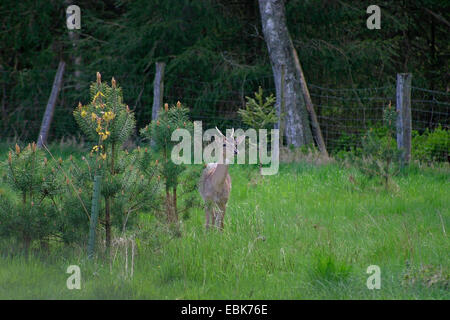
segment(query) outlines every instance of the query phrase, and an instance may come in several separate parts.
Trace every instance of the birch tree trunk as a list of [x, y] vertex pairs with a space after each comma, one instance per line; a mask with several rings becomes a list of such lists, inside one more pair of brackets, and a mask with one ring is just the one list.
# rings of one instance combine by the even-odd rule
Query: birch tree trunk
[[308, 117], [308, 113], [302, 91], [300, 79], [296, 68], [294, 54], [294, 48], [287, 28], [285, 14], [284, 0], [258, 0], [264, 36], [268, 49], [274, 76], [276, 91], [276, 107], [278, 115], [280, 115], [281, 97], [282, 97], [281, 90], [282, 65], [285, 65], [285, 73], [284, 112], [285, 116], [284, 127], [284, 132], [287, 144], [297, 147], [307, 144], [313, 143], [313, 139]]

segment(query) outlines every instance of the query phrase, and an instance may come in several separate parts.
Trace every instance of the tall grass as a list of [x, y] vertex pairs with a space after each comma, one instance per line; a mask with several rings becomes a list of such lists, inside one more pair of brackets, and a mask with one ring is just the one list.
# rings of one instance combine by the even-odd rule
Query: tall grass
[[[27, 260], [17, 256], [0, 258], [0, 299], [62, 298], [67, 299], [358, 299], [450, 299], [448, 277], [450, 268], [448, 232], [450, 216], [449, 171], [445, 170], [412, 168], [393, 179], [397, 187], [389, 191], [351, 169], [346, 169], [334, 164], [318, 166], [302, 163], [281, 166], [279, 174], [256, 179], [257, 169], [252, 167], [236, 166], [229, 168], [232, 179], [232, 192], [225, 218], [225, 229], [223, 233], [204, 230], [204, 214], [200, 209], [193, 212], [188, 219], [182, 222], [182, 237], [173, 237], [159, 221], [146, 213], [141, 214], [141, 229], [147, 230], [136, 235], [137, 253], [133, 278], [124, 277], [121, 263], [111, 267], [100, 259], [89, 263], [83, 250], [58, 249], [49, 257], [31, 257]], [[82, 275], [82, 290], [68, 290], [66, 286], [66, 268], [72, 264], [80, 265]], [[436, 276], [432, 271], [414, 281], [404, 281], [411, 265], [418, 270], [424, 265], [441, 270], [441, 278], [431, 283], [423, 278]], [[366, 285], [368, 265], [378, 265], [381, 269], [381, 290], [369, 290]]]

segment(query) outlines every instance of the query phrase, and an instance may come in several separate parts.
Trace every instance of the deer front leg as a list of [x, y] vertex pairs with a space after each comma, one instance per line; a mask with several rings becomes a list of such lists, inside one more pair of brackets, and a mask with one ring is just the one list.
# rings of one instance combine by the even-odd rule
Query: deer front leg
[[[210, 202], [206, 202], [205, 205], [205, 226], [206, 230], [208, 230], [210, 226], [210, 221], [212, 212], [211, 208], [211, 204]], [[214, 218], [212, 222], [214, 223]]]
[[217, 205], [217, 211], [215, 225], [219, 230], [223, 230], [224, 226], [224, 218], [226, 210], [226, 203], [221, 203]]
[[227, 204], [225, 203], [224, 202], [221, 206], [221, 218], [220, 229], [223, 230], [224, 228], [224, 219], [226, 211], [226, 208]]

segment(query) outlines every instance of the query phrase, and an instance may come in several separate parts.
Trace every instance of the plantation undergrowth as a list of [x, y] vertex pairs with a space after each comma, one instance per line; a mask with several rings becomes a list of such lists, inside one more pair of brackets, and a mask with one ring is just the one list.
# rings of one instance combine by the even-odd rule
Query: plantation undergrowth
[[[242, 165], [231, 167], [232, 192], [225, 218], [225, 229], [223, 233], [204, 230], [204, 213], [199, 209], [194, 210], [181, 223], [181, 237], [177, 237], [160, 220], [148, 213], [139, 213], [139, 228], [136, 232], [136, 253], [132, 278], [124, 269], [124, 257], [119, 254], [111, 268], [105, 259], [87, 260], [85, 248], [67, 248], [56, 242], [51, 243], [50, 255], [32, 254], [28, 257], [3, 253], [0, 259], [0, 299], [450, 299], [449, 279], [450, 269], [448, 232], [450, 219], [449, 168], [421, 168], [413, 166], [393, 179], [393, 186], [387, 191], [378, 183], [359, 174], [356, 170], [344, 168], [336, 164], [316, 166], [306, 163], [281, 165], [278, 175], [257, 178], [259, 169]], [[67, 290], [66, 281], [69, 276], [66, 272], [68, 265], [79, 265], [81, 272], [81, 290]], [[381, 269], [381, 290], [367, 289], [367, 267], [375, 264]], [[6, 240], [1, 241], [2, 252], [8, 252], [7, 247], [15, 244]], [[7, 188], [0, 183], [1, 192], [8, 194]]]

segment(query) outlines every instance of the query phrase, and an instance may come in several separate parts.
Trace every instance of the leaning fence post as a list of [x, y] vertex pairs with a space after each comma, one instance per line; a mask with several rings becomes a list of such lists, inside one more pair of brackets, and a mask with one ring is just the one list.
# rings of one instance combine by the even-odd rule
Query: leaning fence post
[[44, 143], [46, 143], [52, 120], [57, 98], [59, 91], [61, 87], [65, 66], [65, 62], [60, 60], [58, 67], [54, 80], [51, 92], [42, 121], [40, 130], [37, 141], [37, 147], [41, 148]]
[[411, 107], [411, 85], [412, 73], [401, 73], [397, 75], [396, 99], [397, 123], [396, 121], [397, 133], [397, 145], [400, 151], [402, 149], [401, 160], [401, 165], [409, 163], [411, 156], [411, 132], [412, 128]]
[[98, 217], [99, 205], [100, 196], [101, 182], [101, 176], [95, 174], [94, 179], [94, 187], [93, 192], [91, 212], [90, 227], [89, 235], [88, 252], [88, 259], [92, 259], [94, 254], [95, 240], [95, 231]]

